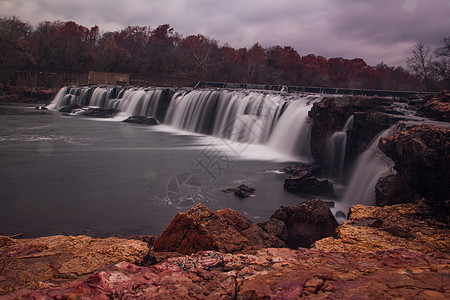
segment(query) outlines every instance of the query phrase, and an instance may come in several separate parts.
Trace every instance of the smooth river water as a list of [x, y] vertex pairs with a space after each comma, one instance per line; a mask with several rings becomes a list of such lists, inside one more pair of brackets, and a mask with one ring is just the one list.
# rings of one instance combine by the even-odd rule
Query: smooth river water
[[[85, 234], [96, 237], [102, 237], [118, 234], [146, 235], [161, 234], [177, 212], [185, 211], [195, 204], [200, 202], [215, 210], [228, 207], [242, 213], [256, 223], [265, 221], [282, 205], [297, 205], [306, 199], [284, 191], [283, 184], [288, 175], [276, 171], [290, 164], [291, 159], [260, 145], [239, 144], [217, 138], [179, 131], [165, 125], [149, 126], [130, 124], [115, 121], [63, 115], [52, 111], [35, 110], [30, 105], [0, 104], [0, 235], [11, 235], [21, 233], [23, 237], [30, 237], [59, 234]], [[243, 183], [253, 186], [257, 190], [254, 196], [242, 199], [223, 193], [223, 189], [237, 186]]]

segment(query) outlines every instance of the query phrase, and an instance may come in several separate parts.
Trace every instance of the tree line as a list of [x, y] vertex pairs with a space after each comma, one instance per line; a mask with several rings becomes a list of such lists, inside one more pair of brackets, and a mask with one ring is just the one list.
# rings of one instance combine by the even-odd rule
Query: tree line
[[[87, 28], [72, 21], [44, 21], [34, 27], [15, 17], [1, 17], [0, 22], [0, 48], [1, 82], [5, 87], [17, 70], [38, 70], [42, 71], [61, 70], [69, 70], [78, 72], [95, 71], [128, 73], [155, 76], [190, 78], [194, 80], [255, 83], [363, 89], [410, 90], [441, 89], [448, 83], [448, 78], [443, 77], [437, 72], [414, 66], [414, 59], [408, 60], [413, 73], [401, 67], [388, 66], [382, 62], [375, 66], [370, 66], [362, 59], [327, 58], [311, 54], [302, 56], [290, 46], [274, 46], [264, 49], [258, 42], [250, 48], [235, 49], [227, 44], [220, 46], [217, 40], [199, 34], [183, 37], [167, 24], [152, 28], [148, 26], [130, 26], [117, 31], [101, 33], [98, 26]], [[441, 65], [448, 62], [448, 49], [440, 58], [439, 62], [448, 76], [448, 65]], [[427, 65], [430, 56], [425, 57]]]

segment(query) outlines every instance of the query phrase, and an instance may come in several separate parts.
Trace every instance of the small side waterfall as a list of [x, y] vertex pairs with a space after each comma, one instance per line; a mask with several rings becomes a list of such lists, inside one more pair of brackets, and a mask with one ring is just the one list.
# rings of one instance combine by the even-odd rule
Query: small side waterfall
[[348, 132], [353, 128], [354, 117], [352, 114], [347, 120], [341, 131], [336, 132], [332, 134], [328, 142], [329, 152], [328, 156], [330, 161], [330, 165], [331, 177], [336, 178], [337, 182], [342, 182], [343, 178], [344, 169], [346, 153]]
[[392, 174], [392, 168], [394, 165], [393, 161], [384, 154], [378, 147], [379, 140], [381, 137], [385, 137], [396, 131], [396, 124], [376, 136], [367, 149], [358, 159], [346, 191], [342, 199], [342, 204], [348, 207], [355, 204], [375, 205], [375, 186], [379, 178], [386, 175]]

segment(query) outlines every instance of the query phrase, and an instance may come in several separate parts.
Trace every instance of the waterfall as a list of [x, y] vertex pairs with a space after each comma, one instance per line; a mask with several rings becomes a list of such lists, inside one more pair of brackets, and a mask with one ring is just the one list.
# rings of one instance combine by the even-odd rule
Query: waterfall
[[354, 116], [352, 114], [347, 120], [341, 131], [333, 133], [328, 141], [329, 152], [328, 157], [330, 161], [330, 166], [331, 176], [337, 179], [338, 182], [342, 182], [343, 178], [343, 173], [345, 162], [346, 151], [347, 143], [348, 131], [352, 129], [354, 120]]
[[379, 138], [388, 136], [394, 132], [397, 126], [395, 125], [377, 135], [366, 150], [360, 156], [357, 161], [356, 165], [345, 193], [342, 199], [343, 205], [349, 207], [354, 204], [375, 205], [375, 186], [379, 178], [392, 173], [393, 161], [384, 154], [378, 147]]
[[308, 121], [308, 113], [313, 103], [320, 100], [323, 96], [317, 95], [305, 95], [247, 90], [206, 89], [194, 90], [181, 89], [174, 92], [169, 102], [162, 103], [162, 90], [157, 88], [136, 88], [100, 87], [91, 86], [87, 87], [67, 87], [60, 90], [48, 108], [55, 110], [70, 104], [119, 109], [121, 117], [139, 115], [148, 117], [157, 115], [159, 111], [164, 110], [164, 123], [175, 128], [197, 133], [210, 135], [239, 143], [263, 144], [281, 153], [304, 160], [312, 160], [310, 148], [310, 125]]
[[312, 106], [308, 103], [300, 101], [296, 101], [288, 106], [286, 110], [280, 118], [279, 121], [275, 127], [268, 143], [269, 147], [284, 153], [291, 155], [299, 156], [305, 160], [312, 160], [312, 156], [310, 148], [310, 125], [308, 122], [308, 112]]
[[216, 136], [236, 142], [258, 144], [265, 144], [278, 152], [308, 160], [312, 159], [310, 148], [310, 127], [308, 121], [308, 113], [313, 103], [321, 99], [321, 96], [282, 96], [282, 94], [264, 93], [254, 91], [200, 90], [184, 94], [174, 94], [167, 112], [166, 124], [183, 130]]

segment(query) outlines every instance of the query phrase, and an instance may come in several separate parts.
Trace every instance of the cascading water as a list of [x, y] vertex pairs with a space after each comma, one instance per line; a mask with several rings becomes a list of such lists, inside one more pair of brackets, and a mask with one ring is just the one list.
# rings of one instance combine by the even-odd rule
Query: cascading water
[[333, 133], [330, 138], [328, 142], [329, 150], [329, 154], [331, 177], [336, 178], [337, 182], [342, 182], [343, 178], [343, 173], [345, 162], [348, 132], [352, 129], [354, 120], [354, 116], [352, 114], [347, 120], [341, 131]]
[[279, 94], [266, 94], [258, 92], [229, 91], [224, 90], [220, 91], [195, 91], [185, 94], [176, 94], [172, 99], [166, 117], [166, 123], [174, 127], [188, 131], [212, 135], [236, 142], [258, 144], [266, 144], [271, 148], [279, 152], [307, 160], [311, 160], [310, 143], [310, 129], [307, 122], [308, 112], [313, 103], [321, 99], [321, 96], [300, 96], [288, 98]]
[[392, 169], [394, 165], [393, 161], [384, 154], [378, 147], [379, 139], [382, 137], [386, 137], [396, 131], [398, 125], [394, 125], [376, 136], [367, 149], [358, 159], [350, 180], [349, 184], [341, 202], [347, 208], [355, 204], [375, 205], [375, 186], [379, 178], [394, 173]]
[[[252, 91], [220, 90], [181, 90], [174, 93], [165, 114], [164, 123], [173, 127], [192, 132], [210, 135], [240, 143], [263, 144], [281, 153], [307, 161], [312, 159], [310, 149], [310, 127], [308, 121], [308, 112], [313, 103], [320, 100], [323, 96], [315, 95], [293, 95]], [[121, 112], [120, 117], [125, 117], [137, 115], [148, 117], [156, 115], [161, 106], [162, 91], [158, 89], [103, 87], [79, 87], [75, 88], [63, 88], [48, 107], [52, 109], [58, 109], [66, 105], [72, 104], [117, 109]]]

